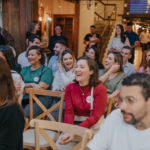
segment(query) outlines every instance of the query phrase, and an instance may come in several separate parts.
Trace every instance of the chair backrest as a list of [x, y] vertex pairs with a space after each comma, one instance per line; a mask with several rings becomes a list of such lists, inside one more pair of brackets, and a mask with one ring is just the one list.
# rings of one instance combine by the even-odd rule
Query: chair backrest
[[59, 150], [59, 149], [54, 142], [47, 134], [44, 130], [44, 129], [51, 130], [59, 131], [64, 132], [71, 133], [81, 137], [83, 142], [79, 141], [79, 145], [78, 143], [75, 147], [71, 148], [71, 150], [76, 150], [81, 148], [81, 150], [84, 150], [86, 146], [86, 144], [89, 140], [93, 138], [94, 134], [94, 132], [92, 130], [82, 127], [74, 125], [67, 124], [58, 122], [44, 120], [32, 119], [30, 122], [30, 126], [33, 127], [35, 127], [35, 150], [40, 150], [39, 139], [39, 132], [43, 137], [54, 150]]
[[[26, 93], [30, 94], [29, 95], [29, 109], [30, 113], [29, 118], [30, 120], [33, 119], [33, 99], [36, 102], [43, 111], [44, 112], [35, 118], [37, 119], [41, 119], [43, 117], [47, 116], [51, 119], [49, 120], [55, 121], [55, 120], [51, 114], [49, 113], [51, 112], [56, 108], [59, 106], [60, 106], [59, 112], [59, 116], [58, 121], [61, 121], [62, 114], [63, 108], [64, 96], [64, 92], [60, 92], [47, 90], [41, 90], [33, 89], [29, 88], [31, 89], [26, 89]], [[51, 107], [52, 108], [46, 109], [45, 107], [40, 101], [37, 97], [37, 95], [48, 96], [57, 97], [61, 97], [61, 100]]]
[[116, 103], [116, 99], [114, 98], [110, 98], [109, 101], [107, 108], [107, 112], [106, 117], [111, 113], [112, 106]]

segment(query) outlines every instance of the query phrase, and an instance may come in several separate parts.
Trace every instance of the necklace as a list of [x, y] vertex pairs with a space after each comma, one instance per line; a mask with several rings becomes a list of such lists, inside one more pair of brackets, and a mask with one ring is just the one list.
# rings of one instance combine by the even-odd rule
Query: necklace
[[80, 86], [79, 87], [82, 93], [83, 96], [85, 92], [88, 88], [88, 86], [84, 92], [83, 92]]

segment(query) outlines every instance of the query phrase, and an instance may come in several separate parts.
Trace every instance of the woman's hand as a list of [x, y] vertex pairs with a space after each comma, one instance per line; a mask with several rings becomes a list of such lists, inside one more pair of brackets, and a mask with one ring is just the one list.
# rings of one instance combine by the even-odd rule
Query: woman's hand
[[108, 51], [109, 53], [113, 52], [114, 49], [109, 49]]
[[66, 144], [67, 144], [73, 141], [75, 137], [75, 135], [70, 133], [66, 133], [62, 135], [59, 139], [59, 144], [63, 145]]
[[114, 66], [113, 64], [109, 70], [108, 69], [109, 73], [110, 74], [114, 73], [118, 71], [120, 67], [120, 65], [116, 64], [114, 64]]
[[62, 64], [60, 63], [57, 64], [57, 65], [60, 73], [64, 72], [62, 70]]
[[40, 84], [35, 84], [34, 82], [33, 87], [35, 89], [42, 89], [42, 86], [38, 85]]

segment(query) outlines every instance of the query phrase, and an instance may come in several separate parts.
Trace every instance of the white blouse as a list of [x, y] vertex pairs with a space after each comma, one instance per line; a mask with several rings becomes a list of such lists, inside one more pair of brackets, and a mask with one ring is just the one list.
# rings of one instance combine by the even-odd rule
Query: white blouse
[[122, 48], [125, 46], [130, 46], [129, 40], [126, 36], [126, 40], [125, 43], [122, 43], [120, 38], [113, 37], [110, 42], [108, 48], [108, 50], [116, 48], [115, 49], [122, 51]]
[[25, 85], [24, 81], [22, 79], [21, 75], [16, 72], [17, 71], [11, 70], [11, 73], [13, 81], [15, 88], [16, 93], [14, 94], [17, 96], [19, 96], [18, 101], [20, 105], [22, 100], [23, 94], [23, 93]]

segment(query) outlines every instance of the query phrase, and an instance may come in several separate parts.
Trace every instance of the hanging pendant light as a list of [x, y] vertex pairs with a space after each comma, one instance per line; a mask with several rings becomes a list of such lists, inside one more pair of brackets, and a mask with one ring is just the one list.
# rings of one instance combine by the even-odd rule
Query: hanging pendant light
[[148, 5], [150, 5], [150, 0], [147, 0]]

